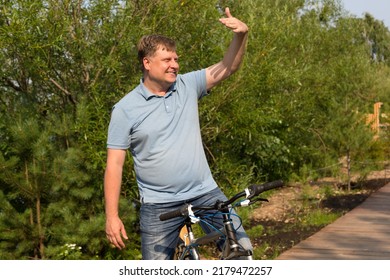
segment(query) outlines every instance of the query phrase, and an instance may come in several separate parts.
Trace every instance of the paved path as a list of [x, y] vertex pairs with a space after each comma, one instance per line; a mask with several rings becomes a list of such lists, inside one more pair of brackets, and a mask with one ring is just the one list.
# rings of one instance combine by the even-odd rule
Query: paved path
[[320, 231], [280, 255], [277, 259], [284, 260], [390, 260], [390, 182], [376, 192], [372, 194], [360, 205]]

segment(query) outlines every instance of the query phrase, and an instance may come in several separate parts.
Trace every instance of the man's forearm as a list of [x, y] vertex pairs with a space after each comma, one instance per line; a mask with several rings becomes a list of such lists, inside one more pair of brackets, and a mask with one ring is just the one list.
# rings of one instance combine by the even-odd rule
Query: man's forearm
[[247, 32], [245, 33], [235, 33], [232, 41], [230, 44], [228, 49], [225, 54], [222, 62], [230, 72], [229, 74], [236, 72], [239, 68], [244, 56], [245, 52], [248, 34]]
[[121, 187], [121, 182], [122, 170], [113, 170], [109, 168], [107, 168], [105, 174], [104, 183], [105, 205], [105, 209], [106, 217], [108, 218], [113, 217], [117, 217], [118, 215], [119, 200]]

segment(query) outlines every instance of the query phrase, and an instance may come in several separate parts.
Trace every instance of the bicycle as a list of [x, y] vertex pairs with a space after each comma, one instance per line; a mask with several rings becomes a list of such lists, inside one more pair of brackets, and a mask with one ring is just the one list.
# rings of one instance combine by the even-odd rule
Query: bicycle
[[[185, 233], [181, 232], [181, 237], [177, 246], [174, 259], [181, 260], [199, 260], [200, 258], [198, 247], [213, 242], [222, 242], [220, 260], [226, 260], [242, 259], [253, 260], [252, 251], [243, 249], [238, 242], [236, 235], [236, 230], [233, 225], [230, 211], [236, 207], [243, 207], [251, 205], [259, 201], [268, 201], [268, 200], [257, 196], [266, 191], [284, 186], [283, 181], [279, 180], [258, 185], [251, 185], [243, 191], [238, 193], [226, 201], [217, 200], [212, 206], [202, 205], [194, 206], [190, 204], [185, 204], [176, 210], [161, 214], [158, 218], [162, 221], [182, 216], [186, 218], [183, 228]], [[213, 231], [198, 238], [196, 238], [191, 225], [202, 222], [212, 226]], [[222, 215], [223, 225], [220, 229], [207, 222], [210, 218], [210, 214], [202, 215], [202, 211], [210, 211], [214, 211], [211, 218], [216, 215]], [[246, 199], [236, 202], [238, 199], [244, 197]], [[197, 211], [195, 215], [194, 211]]]

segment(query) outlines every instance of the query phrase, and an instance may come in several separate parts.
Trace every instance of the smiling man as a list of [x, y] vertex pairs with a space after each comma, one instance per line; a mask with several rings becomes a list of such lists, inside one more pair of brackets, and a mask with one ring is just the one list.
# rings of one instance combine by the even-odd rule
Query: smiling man
[[172, 39], [157, 35], [152, 35], [150, 36], [144, 36], [140, 41], [138, 47], [138, 57], [142, 67], [144, 74], [143, 84], [152, 92], [157, 95], [162, 96], [166, 94], [167, 90], [176, 80], [179, 71], [178, 56], [176, 52], [176, 47], [175, 43]]
[[[123, 239], [128, 239], [125, 228], [118, 214], [118, 205], [120, 194], [123, 167], [127, 148], [132, 152], [137, 182], [141, 200], [140, 218], [142, 255], [143, 259], [172, 259], [179, 236], [180, 229], [185, 219], [181, 217], [161, 222], [158, 217], [161, 213], [176, 209], [184, 203], [199, 204], [214, 203], [216, 199], [227, 200], [213, 178], [204, 153], [201, 137], [198, 112], [198, 100], [207, 95], [209, 90], [238, 70], [244, 54], [247, 38], [248, 28], [246, 24], [231, 15], [229, 9], [225, 8], [226, 17], [219, 19], [221, 23], [234, 32], [233, 40], [221, 61], [207, 68], [179, 75], [179, 66], [175, 41], [162, 35], [150, 35], [142, 37], [138, 45], [138, 57], [142, 68], [143, 76], [138, 86], [118, 102], [113, 108], [109, 127], [107, 145], [107, 163], [104, 184], [106, 208], [106, 235], [110, 242], [119, 249], [126, 247]], [[240, 243], [247, 251], [252, 249], [249, 239], [241, 226], [237, 234]], [[204, 227], [206, 232], [211, 229]]]

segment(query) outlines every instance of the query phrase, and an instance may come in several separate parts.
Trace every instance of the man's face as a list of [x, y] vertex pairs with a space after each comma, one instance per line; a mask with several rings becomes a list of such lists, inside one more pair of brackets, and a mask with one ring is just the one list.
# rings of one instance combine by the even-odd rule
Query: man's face
[[144, 65], [145, 69], [148, 73], [150, 79], [165, 86], [169, 86], [175, 82], [179, 69], [178, 59], [178, 55], [174, 52], [170, 51], [167, 51], [165, 47], [159, 47], [154, 56], [150, 57], [144, 58]]

